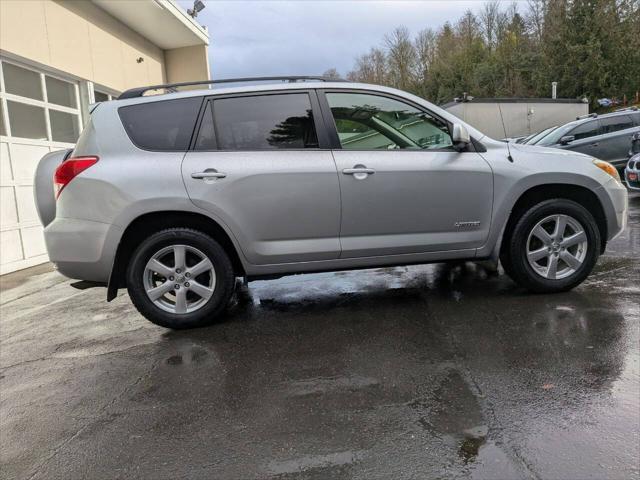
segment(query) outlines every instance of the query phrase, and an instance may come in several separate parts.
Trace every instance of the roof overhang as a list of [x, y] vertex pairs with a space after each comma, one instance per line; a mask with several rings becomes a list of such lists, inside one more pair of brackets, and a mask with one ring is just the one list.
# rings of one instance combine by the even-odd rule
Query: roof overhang
[[207, 30], [200, 25], [172, 0], [137, 0], [133, 1], [113, 0], [90, 0], [96, 5], [127, 26], [138, 33], [163, 50], [199, 45], [209, 45], [209, 36]]

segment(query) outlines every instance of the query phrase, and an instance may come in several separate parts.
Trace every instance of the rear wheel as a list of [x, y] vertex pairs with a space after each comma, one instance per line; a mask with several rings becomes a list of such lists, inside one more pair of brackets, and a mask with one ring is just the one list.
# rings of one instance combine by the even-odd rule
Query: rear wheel
[[201, 232], [183, 228], [173, 228], [156, 233], [141, 243], [133, 255], [127, 274], [127, 288], [132, 301], [140, 313], [153, 323], [168, 328], [178, 329], [198, 327], [213, 323], [225, 307], [233, 291], [235, 279], [230, 259], [222, 247], [212, 238]]
[[507, 244], [501, 256], [503, 267], [510, 277], [519, 284], [533, 292], [556, 292], [570, 290], [579, 284], [589, 275], [598, 258], [600, 246], [600, 234], [596, 221], [590, 213], [578, 203], [564, 199], [550, 199], [533, 206], [519, 218], [509, 238], [503, 239]]

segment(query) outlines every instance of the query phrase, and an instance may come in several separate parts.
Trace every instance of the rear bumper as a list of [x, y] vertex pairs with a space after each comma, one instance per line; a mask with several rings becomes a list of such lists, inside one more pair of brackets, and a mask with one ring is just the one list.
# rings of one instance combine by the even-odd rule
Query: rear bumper
[[56, 266], [60, 273], [70, 278], [104, 283], [108, 281], [119, 241], [123, 232], [120, 228], [114, 225], [80, 219], [64, 218], [56, 217], [45, 229], [45, 242], [50, 259]]

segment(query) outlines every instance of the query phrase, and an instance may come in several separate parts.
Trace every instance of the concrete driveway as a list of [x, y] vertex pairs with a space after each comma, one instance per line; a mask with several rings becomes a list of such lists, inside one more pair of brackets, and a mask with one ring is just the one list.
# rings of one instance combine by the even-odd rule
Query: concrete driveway
[[149, 324], [135, 311], [124, 291], [112, 304], [104, 303], [104, 289], [80, 290], [46, 266], [2, 278], [0, 338], [0, 477], [10, 479], [204, 478], [239, 479], [413, 479], [442, 478], [627, 479], [640, 477], [640, 195], [631, 195], [630, 229], [612, 244], [589, 279], [572, 293], [534, 296], [520, 291], [505, 275], [491, 276], [472, 264], [455, 266], [435, 265], [289, 277], [269, 282], [254, 282], [241, 290], [224, 323], [201, 330], [173, 332]]

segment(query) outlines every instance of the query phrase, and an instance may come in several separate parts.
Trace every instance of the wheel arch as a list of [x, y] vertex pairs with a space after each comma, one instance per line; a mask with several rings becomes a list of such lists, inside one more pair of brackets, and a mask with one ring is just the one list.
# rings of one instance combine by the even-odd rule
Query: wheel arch
[[590, 189], [584, 186], [573, 184], [554, 183], [550, 184], [542, 184], [530, 187], [520, 195], [514, 204], [509, 215], [500, 239], [500, 243], [497, 253], [502, 253], [507, 243], [504, 240], [509, 238], [517, 221], [524, 212], [536, 204], [542, 201], [554, 198], [561, 198], [574, 201], [584, 207], [593, 215], [599, 230], [601, 239], [600, 253], [603, 253], [606, 247], [608, 229], [607, 220], [604, 208], [598, 196]]
[[223, 248], [231, 260], [236, 276], [246, 276], [246, 272], [238, 250], [230, 235], [219, 223], [207, 216], [199, 213], [184, 211], [155, 211], [141, 215], [130, 222], [124, 231], [117, 248], [109, 279], [107, 293], [107, 301], [111, 301], [116, 297], [118, 289], [125, 286], [126, 268], [133, 253], [139, 244], [151, 234], [167, 228], [189, 228], [201, 231], [215, 239]]

